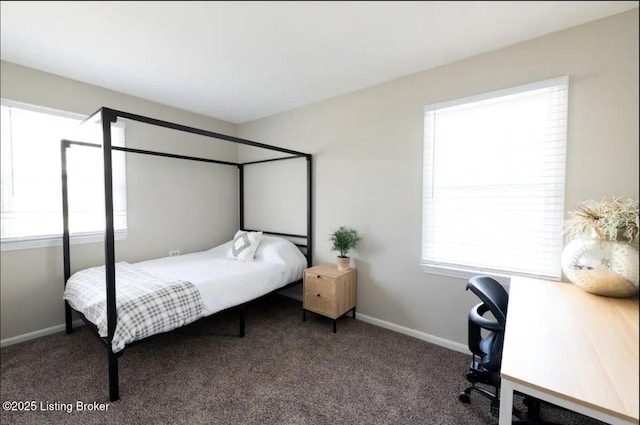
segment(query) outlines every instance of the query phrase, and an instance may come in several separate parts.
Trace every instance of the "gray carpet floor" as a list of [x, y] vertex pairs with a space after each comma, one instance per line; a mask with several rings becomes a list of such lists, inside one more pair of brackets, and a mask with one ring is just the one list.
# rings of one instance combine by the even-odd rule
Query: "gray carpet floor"
[[[276, 295], [251, 303], [247, 308], [247, 332], [244, 338], [237, 338], [237, 321], [233, 314], [225, 312], [128, 348], [120, 361], [120, 401], [108, 402], [106, 350], [86, 327], [80, 327], [71, 335], [57, 334], [3, 348], [0, 352], [1, 373], [0, 394], [1, 401], [36, 401], [36, 411], [1, 411], [1, 424], [389, 424], [497, 424], [497, 419], [489, 413], [489, 401], [479, 396], [472, 397], [472, 404], [460, 404], [456, 395], [468, 385], [465, 378], [469, 356], [346, 317], [339, 319], [337, 334], [332, 333], [330, 319], [308, 313], [306, 323], [301, 321], [301, 304], [297, 301]], [[545, 419], [568, 425], [601, 423], [553, 406], [545, 406], [542, 412]], [[85, 403], [109, 403], [106, 411], [76, 411], [77, 401]], [[65, 410], [67, 403], [72, 405], [71, 413]]]

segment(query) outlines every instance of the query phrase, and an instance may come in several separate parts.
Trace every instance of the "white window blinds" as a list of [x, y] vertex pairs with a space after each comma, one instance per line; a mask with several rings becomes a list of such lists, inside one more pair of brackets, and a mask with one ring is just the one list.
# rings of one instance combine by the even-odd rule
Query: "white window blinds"
[[[2, 118], [1, 153], [2, 163], [1, 239], [4, 249], [14, 242], [60, 238], [62, 231], [62, 204], [60, 140], [70, 136], [83, 117], [39, 107], [3, 100], [1, 108]], [[103, 167], [101, 149], [73, 145], [67, 152], [67, 164], [70, 214], [70, 230], [73, 235], [102, 234], [105, 228]], [[125, 159], [123, 153], [117, 152], [113, 155], [114, 200], [114, 226], [116, 230], [125, 231], [127, 227]], [[114, 145], [124, 146], [125, 130], [123, 124], [112, 124], [112, 137]], [[82, 140], [100, 144], [100, 136]]]
[[422, 264], [424, 271], [457, 275], [469, 274], [526, 275], [559, 280], [563, 222], [568, 90], [568, 76], [523, 86], [425, 107], [424, 146]]

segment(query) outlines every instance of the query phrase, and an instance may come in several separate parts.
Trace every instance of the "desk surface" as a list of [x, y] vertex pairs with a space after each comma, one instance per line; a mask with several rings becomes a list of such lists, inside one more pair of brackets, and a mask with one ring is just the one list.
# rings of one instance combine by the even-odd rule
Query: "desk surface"
[[584, 292], [572, 284], [514, 277], [511, 282], [501, 375], [510, 380], [583, 406], [631, 421], [639, 421], [639, 314], [637, 297], [622, 299], [602, 297]]

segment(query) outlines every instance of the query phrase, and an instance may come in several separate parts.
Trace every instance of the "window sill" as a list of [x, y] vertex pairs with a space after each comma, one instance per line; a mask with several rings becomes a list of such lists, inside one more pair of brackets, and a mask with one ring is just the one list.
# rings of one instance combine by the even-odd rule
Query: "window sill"
[[[43, 237], [34, 237], [18, 238], [2, 241], [0, 245], [1, 247], [1, 251], [9, 251], [33, 249], [62, 246], [62, 236], [45, 236]], [[104, 243], [104, 233], [84, 233], [84, 234], [71, 235], [70, 242], [73, 245], [99, 243]], [[116, 231], [114, 236], [115, 240], [125, 240], [128, 234], [128, 230], [122, 230], [120, 231]]]
[[425, 273], [430, 274], [456, 278], [467, 280], [474, 276], [482, 275], [489, 276], [495, 279], [508, 289], [510, 286], [511, 276], [517, 276], [545, 280], [560, 281], [560, 277], [545, 276], [529, 274], [518, 273], [506, 271], [494, 270], [472, 269], [468, 268], [449, 266], [440, 266], [421, 264], [421, 268]]
[[474, 270], [458, 268], [437, 266], [428, 266], [423, 264], [421, 267], [423, 271], [428, 274], [450, 277], [457, 278], [465, 280], [469, 280], [471, 277], [481, 275], [489, 276], [495, 279], [503, 285], [504, 287], [509, 288], [510, 285], [511, 275], [506, 272], [499, 273], [501, 272], [482, 270]]

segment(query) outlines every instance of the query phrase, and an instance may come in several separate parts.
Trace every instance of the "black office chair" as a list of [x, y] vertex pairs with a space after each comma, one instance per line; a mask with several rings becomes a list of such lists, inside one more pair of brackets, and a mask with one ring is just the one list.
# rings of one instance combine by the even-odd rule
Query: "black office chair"
[[[468, 281], [466, 289], [471, 291], [483, 301], [470, 310], [468, 322], [468, 345], [472, 355], [472, 360], [466, 378], [472, 385], [459, 394], [458, 399], [464, 403], [470, 403], [470, 396], [473, 391], [491, 400], [491, 413], [498, 417], [499, 410], [500, 372], [508, 303], [508, 294], [499, 282], [489, 276], [475, 276]], [[540, 401], [530, 397], [525, 397], [523, 402], [527, 408], [527, 413], [514, 408], [513, 413], [519, 420], [515, 424], [543, 425], [551, 423], [543, 421], [540, 417]], [[484, 384], [494, 387], [495, 391], [476, 386], [476, 384]], [[494, 319], [483, 317], [488, 313], [492, 314]], [[482, 335], [483, 331], [486, 335]]]

